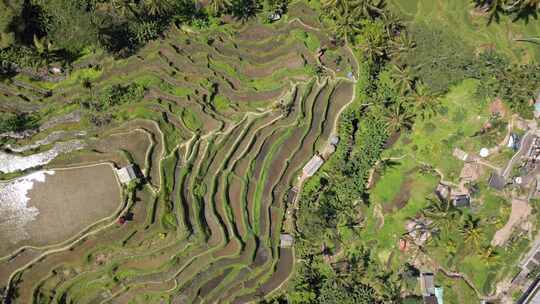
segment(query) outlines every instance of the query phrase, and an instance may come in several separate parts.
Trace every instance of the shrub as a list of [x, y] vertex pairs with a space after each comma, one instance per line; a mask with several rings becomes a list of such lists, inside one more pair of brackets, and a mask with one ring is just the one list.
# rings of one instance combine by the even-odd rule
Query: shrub
[[37, 121], [37, 117], [27, 114], [2, 113], [0, 113], [0, 133], [7, 132], [18, 132], [23, 131], [29, 129], [35, 128], [38, 126]]
[[446, 92], [450, 86], [458, 83], [467, 77], [466, 71], [472, 64], [474, 56], [473, 52], [473, 48], [466, 44], [458, 37], [454, 36], [447, 31], [434, 27], [422, 24], [412, 27], [411, 31], [416, 43], [416, 47], [406, 54], [403, 62], [408, 66], [416, 68], [416, 76], [419, 78], [435, 92], [440, 93]]
[[101, 99], [105, 107], [112, 107], [123, 104], [131, 102], [137, 102], [141, 100], [144, 96], [146, 90], [144, 86], [136, 83], [131, 83], [133, 84], [125, 85], [117, 84], [107, 88], [104, 91], [101, 95]]

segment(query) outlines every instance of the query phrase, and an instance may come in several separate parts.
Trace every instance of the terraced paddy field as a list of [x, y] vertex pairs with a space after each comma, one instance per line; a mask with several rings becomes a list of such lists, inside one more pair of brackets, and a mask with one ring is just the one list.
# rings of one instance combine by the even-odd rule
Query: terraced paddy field
[[[62, 154], [43, 167], [54, 172], [44, 185], [37, 183], [32, 191], [45, 194], [55, 192], [48, 186], [64, 190], [55, 193], [67, 197], [60, 203], [64, 210], [57, 214], [40, 213], [45, 218], [32, 229], [47, 233], [60, 225], [71, 227], [47, 242], [33, 242], [34, 247], [21, 249], [20, 243], [5, 249], [0, 260], [0, 287], [6, 285], [15, 296], [13, 303], [244, 303], [261, 299], [284, 286], [295, 267], [294, 247], [280, 247], [280, 234], [289, 232], [283, 228], [288, 190], [298, 184], [302, 168], [314, 154], [323, 152], [331, 135], [335, 134], [338, 115], [353, 99], [359, 64], [349, 48], [333, 46], [327, 33], [318, 21], [303, 17], [314, 15], [306, 5], [292, 4], [288, 16], [273, 24], [233, 23], [195, 33], [188, 29], [171, 29], [164, 38], [151, 43], [137, 55], [126, 59], [102, 59], [98, 67], [92, 58], [82, 58], [66, 80], [54, 83], [33, 81], [24, 75], [16, 76], [17, 81], [25, 82], [25, 88], [8, 83], [2, 83], [0, 101], [21, 97], [13, 105], [23, 108], [31, 105], [38, 111], [46, 111], [49, 120], [74, 111], [83, 111], [81, 120], [62, 123], [59, 127], [86, 131], [83, 149]], [[112, 106], [104, 111], [86, 109], [83, 101], [116, 85], [140, 85], [145, 91], [141, 98]], [[104, 162], [118, 168], [131, 163], [137, 164], [145, 177], [136, 185], [118, 187], [109, 165], [97, 165]], [[92, 195], [77, 197], [77, 205], [66, 206], [67, 199], [78, 191], [59, 183], [65, 179]], [[343, 59], [336, 61], [319, 57], [319, 47]], [[47, 97], [38, 95], [41, 89], [49, 89], [53, 95]], [[54, 131], [53, 127], [38, 133], [41, 138]], [[66, 176], [70, 172], [81, 172], [80, 176]], [[47, 150], [50, 146], [42, 145], [37, 150]]]

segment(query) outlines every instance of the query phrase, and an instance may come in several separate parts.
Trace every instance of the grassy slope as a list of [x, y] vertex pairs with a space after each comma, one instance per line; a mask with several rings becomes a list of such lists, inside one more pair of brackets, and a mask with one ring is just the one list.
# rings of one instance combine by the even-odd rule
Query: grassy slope
[[498, 23], [494, 22], [486, 27], [487, 18], [480, 16], [473, 16], [474, 6], [470, 4], [470, 0], [454, 0], [450, 1], [442, 0], [390, 0], [391, 6], [397, 8], [408, 18], [415, 22], [435, 23], [445, 25], [445, 29], [452, 31], [471, 45], [480, 46], [494, 44], [497, 49], [517, 61], [540, 60], [540, 47], [534, 44], [514, 41], [515, 38], [536, 37], [540, 37], [540, 21], [531, 18], [527, 23], [524, 19], [513, 23], [510, 18], [502, 17]]
[[[393, 265], [397, 266], [396, 262], [407, 260], [397, 249], [397, 241], [405, 231], [404, 225], [407, 219], [416, 215], [426, 204], [425, 197], [433, 193], [438, 177], [410, 171], [419, 164], [412, 159], [430, 164], [439, 169], [445, 174], [445, 179], [457, 182], [464, 163], [452, 157], [453, 147], [459, 147], [471, 153], [479, 152], [481, 138], [471, 138], [472, 134], [479, 130], [489, 117], [487, 103], [476, 100], [474, 96], [476, 81], [468, 80], [451, 89], [449, 93], [441, 98], [442, 107], [438, 114], [426, 121], [419, 121], [410, 133], [402, 135], [394, 147], [384, 152], [386, 157], [399, 157], [405, 155], [395, 166], [388, 168], [371, 192], [373, 206], [367, 211], [368, 219], [368, 228], [362, 237], [372, 241], [382, 262], [386, 263], [391, 252], [397, 255], [397, 260], [391, 261]], [[512, 272], [519, 254], [527, 245], [528, 241], [520, 242], [511, 248], [499, 249], [498, 264], [487, 265], [480, 260], [476, 254], [470, 252], [461, 235], [455, 227], [440, 241], [428, 246], [429, 255], [447, 268], [467, 274], [482, 293], [490, 293], [496, 282]], [[498, 194], [488, 189], [486, 182], [491, 170], [484, 170], [479, 180], [480, 193], [474, 204], [474, 216], [484, 219], [497, 218], [497, 223], [483, 223], [483, 245], [487, 247], [496, 230], [501, 228], [507, 220], [509, 213], [509, 203]], [[377, 205], [385, 206], [399, 194], [408, 175], [413, 181], [411, 198], [404, 208], [386, 215], [382, 229], [369, 228], [377, 226], [377, 221], [373, 214], [373, 208]], [[448, 292], [445, 296], [449, 303], [465, 303], [464, 297], [474, 294], [465, 290], [463, 293]], [[455, 255], [450, 253], [447, 245], [449, 241], [455, 243], [457, 250]], [[445, 285], [449, 284], [448, 279], [441, 279], [440, 284]], [[376, 235], [368, 231], [377, 231]]]

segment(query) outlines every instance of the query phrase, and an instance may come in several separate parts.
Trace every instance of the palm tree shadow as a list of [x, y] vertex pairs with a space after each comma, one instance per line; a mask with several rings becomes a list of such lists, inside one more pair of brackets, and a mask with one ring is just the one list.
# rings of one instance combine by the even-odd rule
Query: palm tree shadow
[[532, 6], [528, 6], [526, 7], [521, 9], [512, 20], [512, 22], [514, 22], [522, 20], [526, 25], [529, 24], [530, 19], [532, 18], [537, 21], [538, 19], [538, 11]]

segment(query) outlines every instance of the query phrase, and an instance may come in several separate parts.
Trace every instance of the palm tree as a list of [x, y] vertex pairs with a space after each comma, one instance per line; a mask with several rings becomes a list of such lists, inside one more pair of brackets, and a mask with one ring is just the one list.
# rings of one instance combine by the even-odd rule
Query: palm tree
[[144, 10], [145, 14], [152, 16], [162, 16], [169, 12], [173, 9], [173, 3], [169, 0], [143, 0], [142, 3], [142, 9]]
[[495, 264], [498, 262], [498, 254], [492, 246], [484, 246], [484, 247], [478, 249], [478, 254], [480, 258], [487, 266]]
[[54, 46], [52, 41], [46, 36], [39, 38], [34, 34], [33, 39], [33, 43], [36, 50], [40, 57], [45, 60], [46, 64], [50, 62], [52, 56], [56, 50]]
[[385, 0], [355, 0], [357, 1], [350, 1], [353, 2], [355, 7], [354, 12], [355, 10], [355, 15], [361, 18], [367, 18], [374, 19], [378, 17], [384, 17], [385, 15], [384, 9], [386, 5]]
[[390, 105], [386, 110], [386, 116], [387, 126], [390, 133], [398, 132], [404, 129], [411, 129], [413, 122], [413, 115], [410, 109], [407, 104], [401, 101], [397, 101]]
[[330, 15], [334, 22], [334, 26], [333, 30], [339, 38], [354, 44], [354, 39], [361, 29], [358, 17], [353, 13], [351, 8], [348, 2], [339, 1], [339, 4], [330, 9]]
[[390, 40], [389, 45], [390, 46], [388, 52], [389, 56], [396, 62], [403, 62], [407, 53], [411, 50], [416, 47], [416, 45], [411, 35], [406, 32], [402, 32], [402, 33], [398, 35], [395, 39]]
[[480, 218], [473, 218], [473, 216], [469, 214], [465, 219], [460, 230], [464, 238], [464, 243], [472, 245], [476, 249], [479, 247], [482, 239], [482, 228], [480, 225]]
[[401, 66], [396, 64], [392, 64], [392, 72], [391, 77], [396, 85], [398, 86], [400, 94], [403, 95], [408, 92], [413, 90], [416, 79], [411, 68], [408, 66]]
[[497, 23], [499, 21], [501, 13], [506, 14], [516, 14], [515, 19], [524, 18], [528, 18], [530, 14], [535, 15], [538, 9], [540, 9], [540, 0], [473, 0], [474, 5], [486, 13], [488, 17], [488, 24], [490, 24], [494, 19]]
[[332, 9], [343, 6], [344, 5], [348, 5], [348, 1], [346, 0], [322, 0], [321, 2], [322, 6], [325, 10], [328, 9]]
[[414, 92], [410, 99], [413, 103], [414, 110], [416, 114], [424, 119], [432, 117], [436, 113], [439, 106], [438, 100], [436, 95], [432, 93], [429, 87], [422, 83], [418, 83], [415, 87]]
[[426, 199], [429, 203], [427, 207], [422, 210], [423, 215], [428, 218], [432, 221], [430, 226], [436, 230], [445, 233], [450, 230], [450, 229], [457, 219], [459, 214], [459, 210], [454, 207], [449, 200], [445, 200], [433, 199], [428, 197]]
[[133, 3], [129, 0], [110, 0], [110, 4], [114, 12], [114, 14], [116, 14], [121, 17], [125, 17], [130, 13], [134, 16], [138, 18], [139, 14], [135, 8], [133, 7]]
[[209, 9], [211, 14], [215, 16], [218, 16], [223, 13], [227, 11], [231, 8], [232, 4], [231, 0], [211, 0], [210, 3]]

